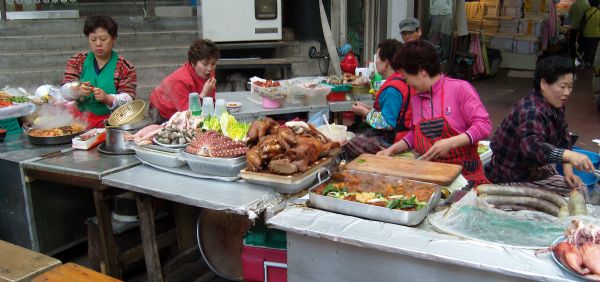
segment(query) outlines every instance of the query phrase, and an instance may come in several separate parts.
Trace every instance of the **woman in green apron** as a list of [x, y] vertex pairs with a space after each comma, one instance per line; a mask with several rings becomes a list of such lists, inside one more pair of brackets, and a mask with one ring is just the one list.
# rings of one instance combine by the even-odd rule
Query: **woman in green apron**
[[[118, 25], [110, 16], [91, 16], [86, 19], [84, 26], [84, 33], [88, 39], [91, 51], [79, 53], [68, 60], [62, 84], [64, 88], [69, 88], [70, 92], [75, 93], [71, 98], [76, 101], [72, 110], [73, 114], [83, 119], [89, 128], [103, 127], [103, 121], [109, 117], [112, 110], [134, 99], [136, 94], [137, 78], [136, 72], [132, 64], [112, 50], [117, 38]], [[72, 84], [77, 81], [82, 82]]]

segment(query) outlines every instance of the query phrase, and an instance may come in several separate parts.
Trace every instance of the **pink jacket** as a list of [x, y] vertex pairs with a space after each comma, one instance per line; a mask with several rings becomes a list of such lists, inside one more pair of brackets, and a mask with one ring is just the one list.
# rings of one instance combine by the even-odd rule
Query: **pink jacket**
[[[476, 90], [467, 82], [462, 80], [450, 78], [443, 75], [433, 86], [433, 116], [436, 118], [442, 116], [441, 106], [442, 82], [444, 90], [444, 110], [446, 118], [453, 129], [460, 133], [465, 133], [470, 137], [472, 145], [488, 137], [491, 133], [492, 125], [487, 110], [483, 105]], [[420, 122], [422, 118], [431, 119], [432, 115], [431, 104], [431, 93], [427, 92], [417, 94], [411, 97], [411, 104], [413, 111], [413, 126], [411, 131], [403, 138], [411, 148], [414, 141], [414, 134], [415, 126]]]

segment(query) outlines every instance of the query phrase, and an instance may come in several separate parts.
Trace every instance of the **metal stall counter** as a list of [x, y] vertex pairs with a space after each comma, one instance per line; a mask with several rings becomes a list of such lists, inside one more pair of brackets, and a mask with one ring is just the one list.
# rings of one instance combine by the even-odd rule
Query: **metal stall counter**
[[59, 147], [63, 149], [50, 155], [43, 155], [20, 162], [20, 168], [23, 179], [23, 188], [29, 199], [27, 205], [29, 214], [31, 218], [31, 230], [35, 230], [34, 237], [39, 242], [38, 249], [42, 252], [52, 254], [70, 247], [86, 240], [85, 220], [90, 217], [97, 216], [98, 222], [101, 255], [104, 266], [103, 272], [114, 277], [120, 277], [121, 273], [111, 220], [111, 207], [114, 196], [122, 191], [105, 186], [101, 182], [102, 176], [132, 167], [140, 164], [138, 159], [130, 155], [106, 155], [99, 153], [96, 148], [88, 151], [75, 150], [71, 148]]
[[170, 173], [147, 166], [142, 165], [103, 177], [103, 184], [135, 192], [137, 201], [144, 248], [144, 253], [149, 281], [163, 281], [163, 275], [158, 253], [156, 235], [154, 231], [153, 210], [150, 196], [157, 198], [201, 208], [246, 216], [251, 219], [256, 219], [261, 212], [278, 204], [283, 200], [283, 196], [270, 188], [247, 183], [241, 180], [230, 182], [196, 178]]
[[513, 248], [465, 239], [436, 232], [432, 227], [425, 222], [415, 228], [358, 218], [306, 207], [289, 206], [284, 210], [266, 221], [272, 227], [286, 231], [288, 240], [288, 281], [370, 281], [376, 272], [378, 280], [436, 281], [521, 281], [526, 280], [549, 281], [573, 281], [577, 278], [561, 270], [559, 266], [551, 260], [550, 253], [535, 255], [533, 250]]
[[229, 102], [239, 102], [243, 103], [239, 112], [232, 113], [233, 116], [240, 121], [245, 122], [251, 122], [263, 116], [296, 113], [308, 113], [309, 120], [314, 115], [324, 110], [328, 116], [329, 110], [329, 105], [325, 104], [319, 105], [291, 106], [284, 104], [281, 108], [271, 109], [263, 108], [259, 102], [252, 100], [250, 92], [223, 92], [215, 94], [217, 99], [224, 99]]

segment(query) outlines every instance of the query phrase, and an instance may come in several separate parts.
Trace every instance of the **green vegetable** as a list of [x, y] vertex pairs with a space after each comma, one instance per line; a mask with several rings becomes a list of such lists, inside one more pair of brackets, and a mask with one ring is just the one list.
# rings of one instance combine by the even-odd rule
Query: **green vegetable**
[[26, 103], [30, 101], [27, 97], [21, 96], [11, 96], [9, 99], [10, 102], [17, 103]]
[[392, 209], [396, 208], [397, 205], [401, 202], [401, 198], [397, 198], [393, 200], [388, 202], [386, 206], [387, 208]]
[[211, 130], [221, 133], [221, 128], [220, 123], [218, 118], [214, 116], [207, 116], [204, 120], [203, 124], [202, 129], [207, 130]]
[[327, 195], [328, 193], [333, 191], [336, 190], [333, 184], [329, 183], [331, 184], [328, 184], [322, 194], [323, 195]]
[[358, 164], [361, 164], [366, 163], [366, 160], [364, 159], [359, 159], [358, 162]]

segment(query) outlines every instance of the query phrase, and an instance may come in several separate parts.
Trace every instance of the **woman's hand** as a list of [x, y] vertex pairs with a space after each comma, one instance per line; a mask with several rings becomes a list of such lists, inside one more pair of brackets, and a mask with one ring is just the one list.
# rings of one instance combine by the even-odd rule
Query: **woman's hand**
[[94, 96], [97, 101], [102, 103], [106, 105], [112, 105], [114, 101], [114, 97], [113, 97], [105, 92], [103, 89], [99, 88], [93, 88], [93, 90]]
[[392, 156], [396, 154], [396, 153], [403, 152], [409, 149], [409, 147], [406, 141], [402, 140], [381, 151], [377, 152], [376, 156]]
[[93, 92], [94, 87], [92, 86], [91, 86], [90, 82], [82, 82], [78, 87], [79, 92], [83, 95], [81, 96], [87, 96]]
[[200, 92], [200, 97], [203, 98], [207, 96], [211, 93], [215, 91], [216, 91], [216, 80], [213, 76], [206, 81], [204, 85], [201, 94]]
[[594, 167], [591, 161], [590, 160], [586, 155], [569, 150], [565, 150], [562, 158], [563, 162], [566, 162], [570, 164], [575, 168], [581, 171], [590, 172], [594, 172]]
[[568, 163], [563, 163], [563, 173], [565, 181], [571, 189], [572, 188], [577, 188], [585, 185], [583, 183], [581, 179], [581, 178], [574, 174], [572, 165]]
[[432, 161], [438, 158], [443, 157], [447, 155], [451, 149], [460, 147], [470, 144], [470, 139], [465, 133], [449, 138], [445, 139], [441, 139], [434, 143], [430, 149], [421, 157], [421, 160], [430, 160]]
[[357, 102], [356, 104], [353, 104], [351, 110], [356, 114], [364, 117], [365, 116], [370, 112], [370, 108], [368, 106], [361, 102]]
[[377, 156], [391, 156], [395, 154], [393, 149], [394, 148], [390, 147], [389, 148], [382, 150], [376, 153]]

